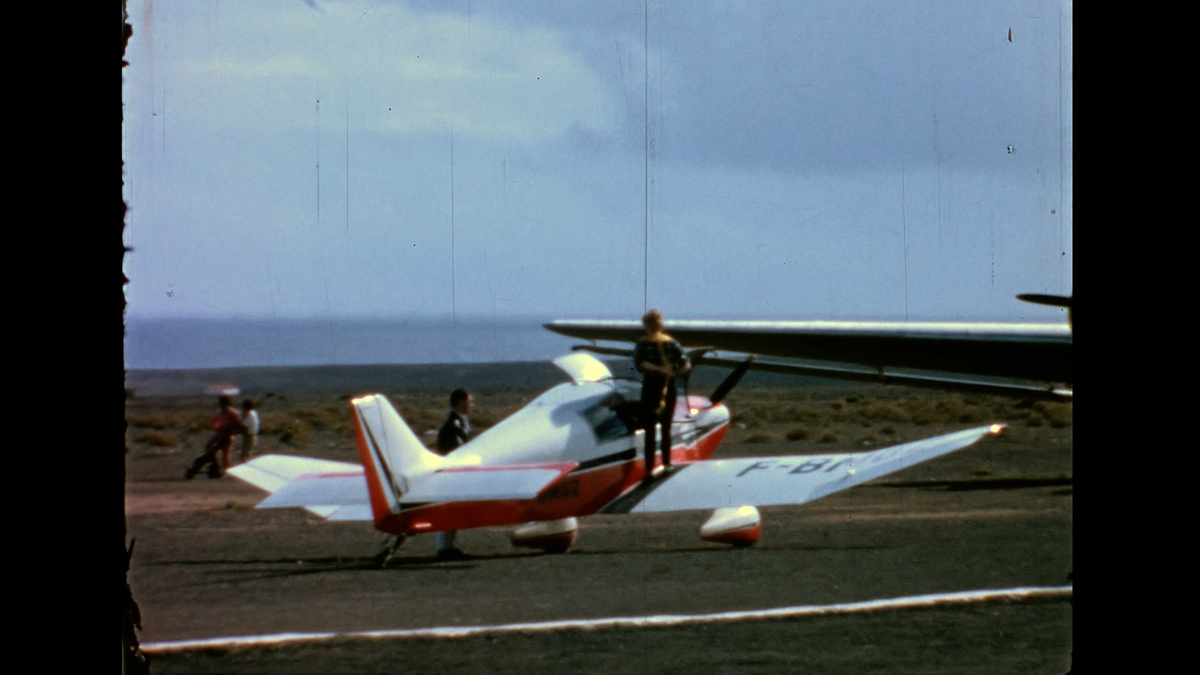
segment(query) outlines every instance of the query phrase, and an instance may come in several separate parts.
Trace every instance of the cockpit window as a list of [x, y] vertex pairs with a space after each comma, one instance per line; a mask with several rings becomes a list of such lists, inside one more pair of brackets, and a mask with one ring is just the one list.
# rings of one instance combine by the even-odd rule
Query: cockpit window
[[594, 405], [582, 410], [581, 414], [589, 424], [596, 436], [598, 441], [603, 442], [631, 435], [635, 427], [634, 412], [637, 404], [626, 400], [624, 396], [617, 392], [613, 392]]

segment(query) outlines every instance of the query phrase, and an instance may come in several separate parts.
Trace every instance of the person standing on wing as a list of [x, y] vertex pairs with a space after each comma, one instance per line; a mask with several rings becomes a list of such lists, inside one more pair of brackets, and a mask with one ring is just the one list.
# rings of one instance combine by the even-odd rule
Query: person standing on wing
[[[470, 428], [469, 415], [473, 408], [473, 397], [467, 390], [459, 388], [453, 391], [450, 397], [450, 409], [437, 434], [437, 453], [444, 456], [468, 442], [470, 438]], [[437, 532], [437, 558], [463, 558], [463, 554], [455, 545], [456, 530]]]
[[670, 472], [671, 427], [677, 395], [676, 388], [676, 378], [689, 372], [692, 366], [679, 343], [663, 332], [663, 316], [659, 310], [653, 308], [641, 318], [645, 332], [634, 345], [633, 360], [635, 369], [643, 375], [643, 380], [639, 421], [640, 426], [645, 432], [645, 443], [646, 473], [643, 480], [646, 484], [651, 481], [654, 466], [656, 443], [655, 426], [661, 425], [661, 448], [664, 467]]

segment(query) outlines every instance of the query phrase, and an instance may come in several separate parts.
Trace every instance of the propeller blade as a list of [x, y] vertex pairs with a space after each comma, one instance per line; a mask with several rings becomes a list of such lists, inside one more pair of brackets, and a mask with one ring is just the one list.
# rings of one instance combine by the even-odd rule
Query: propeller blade
[[734, 370], [714, 391], [710, 397], [710, 402], [715, 405], [724, 399], [750, 368], [755, 359], [752, 354]]
[[1067, 309], [1067, 317], [1068, 323], [1073, 333], [1073, 296], [1064, 296], [1044, 294], [1020, 294], [1015, 297], [1020, 300], [1032, 303], [1060, 307]]
[[1020, 300], [1032, 303], [1046, 305], [1069, 308], [1073, 307], [1072, 306], [1073, 297], [1045, 294], [1020, 294], [1015, 297]]
[[702, 347], [687, 351], [686, 355], [689, 362], [693, 368], [678, 378], [683, 381], [683, 388], [685, 396], [690, 392], [690, 376], [694, 372], [694, 367], [700, 363], [706, 353], [715, 349], [711, 347]]

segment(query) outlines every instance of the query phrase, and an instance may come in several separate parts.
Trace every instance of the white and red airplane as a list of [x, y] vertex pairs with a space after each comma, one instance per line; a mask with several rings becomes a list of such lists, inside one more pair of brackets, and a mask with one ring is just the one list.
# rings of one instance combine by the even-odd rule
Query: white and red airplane
[[258, 508], [301, 507], [330, 520], [372, 520], [376, 529], [396, 536], [376, 559], [383, 566], [407, 535], [490, 526], [521, 525], [510, 534], [513, 545], [564, 552], [575, 542], [579, 518], [598, 513], [634, 513], [713, 508], [714, 514], [699, 530], [702, 540], [750, 546], [761, 537], [761, 517], [756, 506], [804, 503], [970, 445], [985, 436], [1001, 433], [1002, 425], [982, 427], [869, 452], [709, 460], [726, 434], [731, 414], [720, 400], [746, 370], [740, 368], [708, 398], [691, 394], [678, 398], [672, 430], [671, 473], [656, 456], [653, 481], [643, 481], [646, 470], [643, 452], [644, 432], [636, 428], [631, 415], [641, 395], [638, 381], [613, 377], [606, 364], [587, 354], [575, 353], [553, 361], [572, 379], [541, 394], [537, 399], [445, 457], [426, 449], [383, 394], [366, 395], [350, 401], [362, 465], [281, 455], [264, 456], [230, 469], [230, 474], [272, 493]]

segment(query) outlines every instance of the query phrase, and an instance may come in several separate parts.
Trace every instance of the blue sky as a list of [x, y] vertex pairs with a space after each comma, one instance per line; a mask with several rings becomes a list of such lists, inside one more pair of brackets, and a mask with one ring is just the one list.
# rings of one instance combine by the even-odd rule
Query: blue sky
[[439, 316], [638, 317], [648, 302], [672, 318], [1059, 319], [1060, 310], [1017, 302], [1014, 294], [1072, 292], [1071, 123], [1071, 2], [683, 1], [672, 0], [375, 2], [281, 0], [169, 3], [130, 0], [124, 131], [128, 300], [130, 317], [375, 317]]

